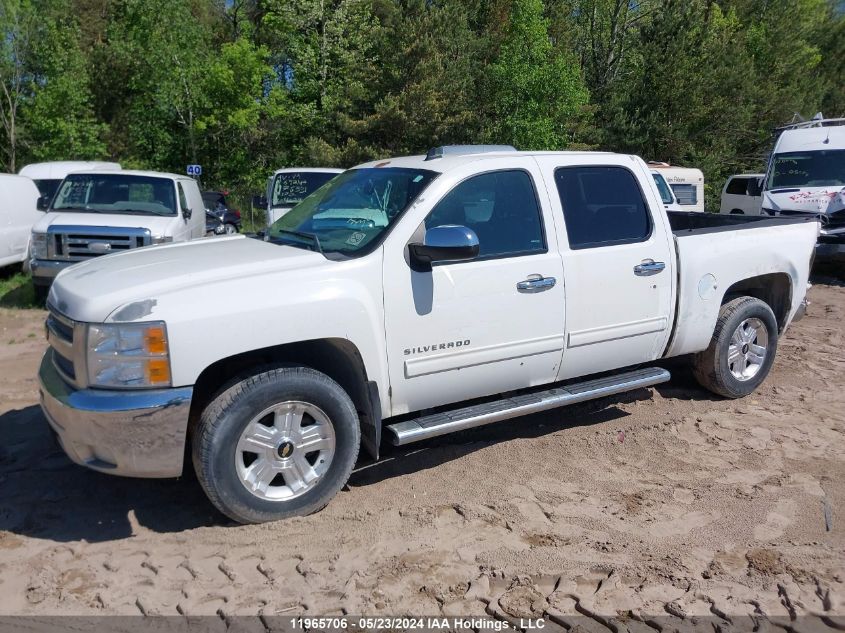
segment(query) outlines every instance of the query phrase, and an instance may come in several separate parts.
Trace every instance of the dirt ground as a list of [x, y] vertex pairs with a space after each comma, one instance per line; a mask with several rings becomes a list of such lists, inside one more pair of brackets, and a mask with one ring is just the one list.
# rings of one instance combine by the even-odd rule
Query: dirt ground
[[0, 318], [0, 614], [288, 614], [305, 613], [486, 615], [502, 619], [543, 614], [558, 627], [581, 621], [583, 630], [621, 630], [619, 622], [648, 624], [655, 615], [683, 624], [704, 616], [735, 623], [771, 617], [845, 629], [845, 288], [841, 282], [816, 280], [809, 314], [782, 339], [774, 372], [757, 394], [740, 401], [719, 400], [697, 387], [683, 367], [671, 367], [676, 377], [667, 385], [387, 451], [382, 463], [359, 465], [350, 482], [325, 510], [309, 517], [260, 526], [235, 526], [211, 508], [193, 477], [165, 481], [112, 478], [72, 465], [51, 442], [39, 407], [35, 374], [44, 346], [42, 311], [2, 310]]

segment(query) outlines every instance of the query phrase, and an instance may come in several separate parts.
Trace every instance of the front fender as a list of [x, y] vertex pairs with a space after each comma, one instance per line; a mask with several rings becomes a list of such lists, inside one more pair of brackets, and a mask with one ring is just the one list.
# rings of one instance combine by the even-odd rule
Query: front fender
[[381, 393], [388, 393], [382, 295], [382, 253], [380, 249], [364, 258], [343, 262], [329, 262], [324, 266], [263, 274], [188, 287], [150, 299], [156, 303], [145, 320], [164, 320], [167, 326], [174, 386], [193, 386], [203, 370], [218, 361], [241, 354], [273, 346], [319, 339], [346, 339], [359, 350], [369, 380], [376, 383]]

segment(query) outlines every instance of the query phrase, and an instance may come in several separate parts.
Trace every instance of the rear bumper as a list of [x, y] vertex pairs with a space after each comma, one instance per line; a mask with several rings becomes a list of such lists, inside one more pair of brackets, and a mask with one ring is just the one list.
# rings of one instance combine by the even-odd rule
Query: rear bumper
[[34, 284], [44, 286], [49, 286], [57, 275], [63, 270], [77, 262], [67, 261], [59, 261], [36, 259], [31, 259], [29, 265]]
[[834, 240], [823, 236], [820, 240], [816, 248], [816, 261], [830, 263], [845, 263], [845, 237]]
[[127, 391], [91, 389], [77, 389], [66, 382], [57, 372], [52, 361], [52, 350], [48, 350], [42, 361], [39, 373], [41, 407], [62, 448], [72, 461], [101, 472], [125, 476], [156, 478], [176, 477], [182, 474], [186, 434], [193, 388], [189, 387], [154, 390]]

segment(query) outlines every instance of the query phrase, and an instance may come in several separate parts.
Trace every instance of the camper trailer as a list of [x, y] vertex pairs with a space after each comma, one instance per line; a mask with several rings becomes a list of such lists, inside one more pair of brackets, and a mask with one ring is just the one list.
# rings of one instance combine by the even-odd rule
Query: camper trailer
[[650, 168], [660, 173], [671, 188], [679, 206], [682, 210], [690, 212], [704, 212], [704, 180], [703, 173], [700, 169], [675, 166], [668, 163], [652, 161], [648, 163]]

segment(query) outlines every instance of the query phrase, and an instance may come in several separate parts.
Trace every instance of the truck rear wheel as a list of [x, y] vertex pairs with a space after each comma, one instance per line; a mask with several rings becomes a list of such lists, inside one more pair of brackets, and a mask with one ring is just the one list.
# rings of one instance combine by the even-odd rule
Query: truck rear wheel
[[778, 340], [777, 322], [771, 308], [764, 302], [754, 297], [744, 296], [735, 299], [723, 305], [709, 346], [706, 350], [695, 355], [693, 362], [693, 371], [698, 382], [707, 389], [719, 395], [729, 398], [740, 398], [752, 393], [766, 378], [774, 361]]
[[204, 410], [192, 441], [192, 457], [198, 479], [210, 500], [222, 513], [240, 523], [258, 523], [309, 514], [324, 508], [348, 480], [357, 458], [360, 442], [359, 421], [355, 407], [348, 395], [335, 381], [320, 372], [304, 367], [284, 367], [270, 369], [240, 381], [219, 394]]

